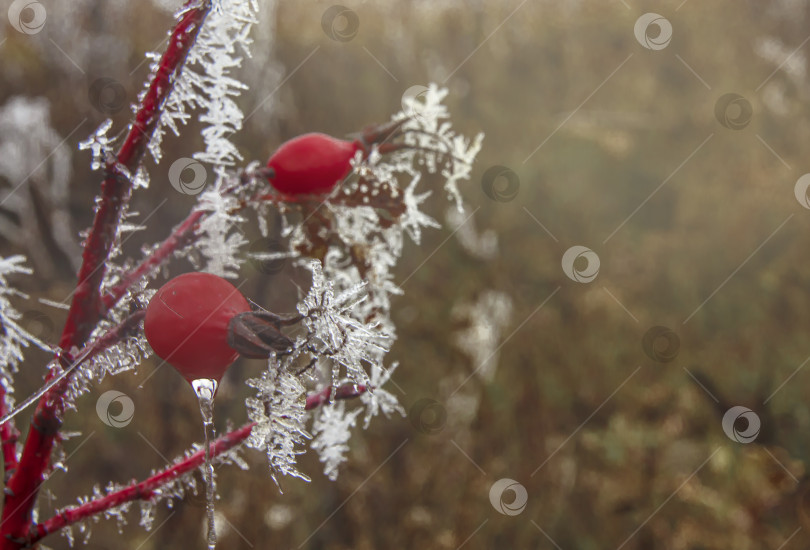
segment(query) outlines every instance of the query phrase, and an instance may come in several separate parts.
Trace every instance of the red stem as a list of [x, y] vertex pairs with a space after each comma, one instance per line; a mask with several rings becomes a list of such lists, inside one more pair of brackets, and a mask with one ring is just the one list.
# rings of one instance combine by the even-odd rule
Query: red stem
[[[13, 422], [10, 421], [0, 426], [0, 441], [2, 444], [2, 451], [4, 463], [5, 478], [7, 479], [13, 474], [17, 467], [18, 461], [16, 446], [17, 441], [20, 435]], [[9, 412], [6, 388], [0, 384], [0, 416], [3, 416]]]
[[[167, 47], [140, 105], [124, 142], [116, 156], [107, 163], [105, 170], [106, 175], [101, 187], [101, 199], [83, 251], [83, 260], [76, 287], [60, 342], [61, 349], [67, 351], [82, 346], [105, 311], [100, 293], [105, 267], [124, 208], [131, 195], [132, 183], [125, 173], [135, 173], [158, 124], [163, 106], [211, 7], [209, 1], [189, 0], [183, 13], [172, 31]], [[48, 465], [55, 439], [61, 426], [62, 400], [58, 393], [47, 392], [40, 401], [31, 424], [17, 469], [6, 485], [0, 532], [0, 550], [17, 550], [25, 544], [24, 535], [30, 531], [33, 508]]]
[[[152, 476], [143, 481], [79, 506], [66, 509], [42, 523], [33, 527], [31, 533], [26, 542], [31, 545], [44, 537], [64, 527], [125, 503], [138, 500], [149, 500], [153, 495], [156, 489], [176, 479], [180, 476], [199, 467], [204, 461], [204, 449], [200, 449], [179, 463]], [[212, 457], [220, 455], [244, 441], [249, 435], [255, 423], [249, 423], [234, 431], [228, 433], [214, 441], [210, 447]]]
[[[206, 213], [205, 211], [195, 210], [179, 225], [171, 233], [152, 254], [143, 260], [135, 268], [124, 274], [119, 282], [101, 298], [105, 309], [111, 309], [124, 296], [135, 283], [158, 267], [175, 252], [194, 242], [199, 223]], [[290, 203], [312, 201], [311, 195], [306, 200], [290, 195], [262, 195], [253, 200], [272, 200]]]
[[[32, 527], [29, 535], [25, 540], [26, 544], [30, 545], [62, 528], [131, 501], [151, 499], [156, 489], [199, 467], [204, 461], [204, 449], [200, 449], [180, 462], [142, 481], [115, 492], [73, 508], [68, 508], [45, 521]], [[255, 423], [249, 423], [220, 437], [210, 445], [211, 456], [216, 457], [243, 442], [249, 435]], [[332, 385], [307, 396], [305, 408], [311, 410], [327, 402], [333, 391]], [[334, 399], [347, 399], [360, 396], [368, 390], [362, 385], [346, 384], [334, 391]]]
[[205, 212], [201, 211], [194, 211], [178, 226], [174, 229], [172, 233], [153, 253], [134, 268], [123, 276], [120, 282], [113, 287], [103, 298], [103, 303], [106, 309], [112, 308], [131, 287], [144, 276], [160, 265], [176, 251], [182, 248], [193, 240], [195, 231]]
[[106, 164], [106, 176], [102, 184], [101, 201], [84, 249], [82, 266], [79, 273], [79, 281], [71, 305], [60, 345], [64, 350], [85, 341], [104, 311], [100, 293], [100, 287], [105, 271], [105, 264], [112, 246], [123, 209], [129, 199], [132, 188], [132, 181], [123, 175], [120, 167], [125, 167], [129, 173], [135, 173], [141, 162], [159, 121], [162, 108], [210, 9], [210, 3], [191, 0], [187, 5], [188, 9], [173, 30], [167, 46], [123, 144], [114, 160]]
[[[328, 402], [333, 392], [333, 386], [328, 386], [318, 392], [308, 395], [306, 401], [306, 410], [310, 410]], [[356, 397], [366, 392], [368, 388], [364, 385], [347, 384], [337, 388], [334, 392], [334, 399], [344, 399]]]
[[[86, 346], [75, 355], [60, 352], [60, 364], [65, 357], [70, 365], [60, 372], [54, 371], [49, 371], [46, 383], [39, 389], [21, 403], [17, 405], [13, 411], [9, 411], [0, 418], [0, 434], [2, 434], [2, 427], [8, 425], [12, 419], [44, 396], [51, 395], [60, 395], [66, 390], [68, 382], [74, 371], [101, 352], [114, 345], [126, 337], [133, 333], [145, 316], [145, 310], [139, 310], [129, 316], [116, 326], [110, 329], [104, 334]], [[3, 407], [4, 412], [7, 407]]]

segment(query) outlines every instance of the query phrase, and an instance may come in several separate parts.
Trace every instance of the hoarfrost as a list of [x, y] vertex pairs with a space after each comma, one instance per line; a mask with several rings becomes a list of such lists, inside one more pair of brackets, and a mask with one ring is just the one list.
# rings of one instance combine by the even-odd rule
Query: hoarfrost
[[8, 394], [14, 391], [13, 379], [23, 358], [23, 350], [32, 344], [46, 351], [51, 351], [50, 346], [46, 344], [20, 326], [20, 322], [23, 316], [12, 304], [10, 298], [15, 297], [27, 299], [27, 295], [10, 286], [8, 280], [10, 276], [19, 275], [30, 275], [32, 270], [24, 266], [25, 258], [21, 254], [0, 259], [0, 327], [2, 331], [0, 338], [0, 382]]
[[331, 480], [336, 480], [338, 475], [338, 466], [346, 460], [345, 454], [349, 449], [347, 443], [351, 436], [351, 428], [355, 426], [357, 417], [363, 409], [357, 409], [346, 414], [345, 402], [339, 401], [332, 404], [323, 406], [314, 419], [312, 429], [314, 438], [310, 446], [319, 454], [320, 460], [324, 465], [324, 474]]
[[245, 218], [237, 213], [238, 198], [225, 192], [228, 180], [221, 175], [213, 188], [203, 193], [200, 197], [197, 209], [207, 213], [200, 222], [198, 232], [199, 238], [197, 242], [197, 249], [207, 261], [205, 271], [227, 278], [235, 278], [238, 274], [239, 267], [244, 260], [244, 256], [241, 252], [241, 248], [248, 242], [239, 229], [239, 225], [245, 222]]
[[311, 436], [305, 429], [306, 412], [305, 407], [305, 389], [296, 375], [281, 368], [275, 358], [271, 358], [268, 363], [268, 369], [262, 372], [261, 377], [248, 380], [248, 385], [257, 389], [257, 397], [246, 399], [249, 418], [256, 423], [247, 441], [247, 446], [264, 451], [268, 459], [271, 475], [276, 483], [280, 484], [277, 475], [290, 475], [307, 481], [311, 479], [297, 469], [296, 457], [305, 452], [302, 447]]

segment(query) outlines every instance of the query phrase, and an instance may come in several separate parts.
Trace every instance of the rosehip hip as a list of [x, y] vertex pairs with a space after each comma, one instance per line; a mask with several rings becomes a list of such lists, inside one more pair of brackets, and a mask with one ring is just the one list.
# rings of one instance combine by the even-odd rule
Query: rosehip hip
[[324, 194], [330, 192], [338, 182], [347, 176], [351, 169], [350, 161], [362, 147], [359, 142], [342, 140], [320, 133], [309, 133], [290, 140], [281, 145], [270, 158], [267, 165], [274, 173], [268, 178], [272, 186], [280, 192], [293, 195], [316, 194]]
[[207, 379], [220, 380], [228, 366], [238, 357], [238, 353], [228, 345], [229, 322], [238, 314], [250, 311], [250, 305], [237, 288], [227, 281], [213, 274], [193, 272], [181, 275], [164, 284], [152, 298], [147, 308], [144, 324], [145, 335], [156, 354], [169, 363], [187, 380]]

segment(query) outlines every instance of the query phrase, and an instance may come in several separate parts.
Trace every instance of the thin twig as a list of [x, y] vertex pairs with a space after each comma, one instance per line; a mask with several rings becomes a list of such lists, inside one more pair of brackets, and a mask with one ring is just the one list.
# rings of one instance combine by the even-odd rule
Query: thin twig
[[[175, 480], [179, 477], [201, 466], [204, 460], [205, 449], [202, 448], [184, 459], [138, 483], [133, 484], [115, 492], [72, 508], [68, 508], [39, 524], [32, 526], [30, 534], [25, 540], [28, 545], [32, 545], [41, 539], [65, 527], [124, 504], [133, 501], [151, 499], [157, 489]], [[360, 396], [368, 390], [364, 385], [346, 384], [334, 390], [332, 385], [307, 396], [305, 410], [311, 410], [328, 402], [331, 394], [334, 399], [348, 399]], [[256, 422], [245, 425], [222, 436], [211, 444], [210, 453], [212, 457], [218, 456], [243, 443], [249, 436]]]
[[[18, 458], [16, 444], [20, 434], [13, 423], [5, 423], [0, 428], [0, 442], [2, 442], [2, 452], [3, 456], [5, 477], [6, 481], [13, 474], [17, 467], [18, 463]], [[7, 414], [9, 407], [6, 388], [0, 384], [0, 415]]]

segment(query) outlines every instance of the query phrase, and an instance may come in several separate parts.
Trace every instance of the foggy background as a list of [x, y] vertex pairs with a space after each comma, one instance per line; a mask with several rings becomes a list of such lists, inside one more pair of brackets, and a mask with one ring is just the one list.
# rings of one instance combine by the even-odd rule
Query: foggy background
[[[408, 418], [375, 419], [368, 431], [357, 430], [337, 482], [326, 479], [313, 452], [300, 462], [312, 483], [283, 478], [283, 496], [270, 478], [264, 456], [247, 451], [251, 471], [218, 470], [221, 548], [371, 549], [376, 548], [700, 549], [799, 548], [810, 543], [810, 501], [805, 463], [810, 451], [808, 239], [810, 218], [807, 190], [810, 81], [807, 62], [810, 3], [802, 1], [504, 1], [347, 2], [336, 12], [330, 2], [263, 2], [252, 58], [239, 74], [250, 87], [238, 101], [248, 118], [236, 140], [246, 160], [265, 160], [280, 142], [312, 130], [342, 136], [391, 117], [408, 89], [434, 82], [447, 88], [452, 122], [462, 134], [486, 133], [483, 148], [462, 193], [472, 219], [447, 217], [443, 191], [437, 185], [429, 211], [445, 228], [425, 233], [421, 247], [408, 243], [397, 273], [405, 294], [392, 305], [400, 336], [389, 358], [401, 362], [394, 378]], [[0, 179], [5, 199], [0, 206], [0, 254], [27, 253], [36, 273], [19, 284], [34, 296], [62, 302], [73, 289], [80, 231], [89, 226], [100, 179], [77, 146], [108, 116], [123, 130], [148, 70], [147, 51], [162, 51], [177, 2], [43, 1], [48, 19], [40, 32], [25, 34], [6, 21], [0, 27], [0, 110], [21, 96], [41, 118], [15, 121], [0, 115]], [[42, 516], [91, 492], [94, 484], [143, 478], [202, 438], [197, 402], [181, 376], [151, 360], [135, 372], [108, 379], [66, 416], [66, 429], [83, 433], [66, 444], [68, 473], [57, 472], [45, 485], [57, 498], [39, 497]], [[165, 175], [172, 160], [202, 149], [198, 125], [193, 121], [180, 137], [166, 136], [163, 163], [147, 162], [152, 186], [135, 194], [131, 210], [154, 214], [124, 249], [135, 255], [143, 243], [161, 240], [196, 201], [173, 190]], [[203, 548], [204, 498], [159, 508], [153, 532], [143, 531], [134, 512], [121, 536], [111, 521], [97, 523], [87, 548]], [[305, 275], [286, 264], [263, 270], [246, 263], [244, 295], [277, 312], [290, 311]], [[244, 380], [259, 373], [260, 362], [242, 360], [230, 370], [216, 400], [217, 431], [246, 421]], [[126, 393], [136, 403], [133, 421], [122, 429], [105, 425], [95, 413], [96, 397], [111, 388]], [[56, 343], [66, 312], [28, 301], [25, 327]], [[525, 487], [525, 506], [512, 516], [497, 510], [490, 491], [503, 478]], [[19, 377], [18, 399], [38, 387], [48, 354], [32, 351]], [[741, 421], [738, 409], [724, 429], [723, 416], [735, 405], [750, 410]], [[57, 534], [44, 541], [51, 549], [68, 547]], [[502, 495], [501, 505], [521, 496], [512, 488]]]

